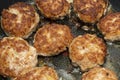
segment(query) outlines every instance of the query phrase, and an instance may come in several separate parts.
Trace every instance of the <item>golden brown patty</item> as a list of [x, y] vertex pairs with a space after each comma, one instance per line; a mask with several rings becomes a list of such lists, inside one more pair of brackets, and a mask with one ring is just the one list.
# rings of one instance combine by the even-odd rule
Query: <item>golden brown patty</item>
[[116, 40], [120, 40], [120, 12], [116, 12], [118, 13], [113, 13], [109, 14], [104, 17], [99, 21], [98, 26], [100, 30], [104, 35], [106, 37], [103, 37], [107, 40], [111, 40], [112, 41]]
[[73, 4], [74, 10], [79, 18], [85, 22], [92, 23], [94, 23], [100, 19], [106, 10], [108, 1], [106, 0], [73, 0]]
[[64, 25], [56, 24], [47, 24], [45, 25], [37, 31], [35, 36], [34, 37], [34, 46], [37, 50], [37, 53], [40, 55], [45, 56], [49, 56], [56, 55], [65, 50], [66, 50], [66, 47], [68, 47], [72, 41], [73, 38], [70, 30], [68, 26]]
[[70, 55], [69, 53], [69, 55], [72, 62], [80, 66], [82, 71], [84, 71], [90, 68], [92, 68], [96, 66], [101, 65], [104, 63], [104, 59], [106, 54], [106, 47], [103, 41], [101, 41], [103, 40], [94, 35], [88, 34], [84, 34], [86, 35], [81, 35], [75, 38], [72, 42], [69, 48]]
[[37, 62], [37, 58], [36, 49], [29, 45], [26, 41], [21, 38], [15, 37], [6, 37], [1, 40], [0, 41], [0, 75], [8, 76], [13, 77], [18, 76], [18, 75], [22, 70], [27, 68], [36, 66]]
[[116, 74], [112, 71], [108, 69], [99, 67], [95, 67], [97, 68], [94, 68], [87, 72], [82, 75], [82, 80], [118, 80]]
[[64, 16], [69, 13], [70, 4], [65, 0], [36, 0], [36, 4], [38, 8], [42, 13], [43, 14], [48, 18], [54, 19]]
[[58, 80], [58, 76], [56, 71], [52, 68], [45, 66], [41, 67], [39, 67], [27, 69], [28, 70], [23, 70], [21, 74], [23, 74], [18, 77], [12, 80]]
[[39, 17], [34, 8], [34, 7], [29, 4], [23, 3], [24, 2], [20, 2], [16, 3], [12, 5], [7, 9], [4, 9], [2, 12], [2, 20], [1, 18], [2, 23], [2, 27], [4, 31], [5, 31], [8, 36], [13, 36], [27, 38], [32, 32], [36, 27], [39, 21]]

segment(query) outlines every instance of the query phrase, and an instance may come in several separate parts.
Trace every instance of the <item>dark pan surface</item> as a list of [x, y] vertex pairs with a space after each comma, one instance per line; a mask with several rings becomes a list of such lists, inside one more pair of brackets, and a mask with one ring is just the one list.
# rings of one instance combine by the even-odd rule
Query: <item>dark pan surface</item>
[[[37, 67], [38, 66], [46, 65], [54, 67], [57, 71], [60, 77], [60, 80], [81, 80], [81, 76], [82, 72], [81, 73], [80, 68], [76, 67], [73, 67], [68, 56], [68, 50], [61, 53], [61, 54], [56, 56], [50, 57], [43, 57], [39, 56], [38, 59], [39, 60], [38, 63]], [[39, 12], [41, 19], [41, 21], [38, 26], [37, 29], [41, 27], [43, 25], [47, 23], [52, 23], [65, 24], [71, 27], [69, 28], [71, 29], [74, 36], [75, 37], [79, 35], [81, 35], [87, 33], [93, 34], [97, 34], [99, 38], [100, 37], [103, 38], [103, 37], [99, 31], [96, 26], [96, 24], [92, 25], [94, 24], [86, 24], [81, 21], [78, 19], [76, 17], [72, 11], [71, 15], [67, 16], [62, 20], [58, 20], [52, 21], [43, 17]], [[119, 40], [118, 42], [109, 42], [105, 41], [107, 45], [107, 48], [108, 54], [106, 58], [106, 60], [103, 66], [112, 70], [116, 73], [119, 78], [119, 80], [120, 80], [120, 44]], [[115, 11], [120, 11], [120, 3], [116, 1], [119, 1], [120, 0], [114, 0], [114, 1], [110, 0], [111, 3], [113, 4], [112, 7]], [[26, 40], [32, 45], [33, 43], [33, 37], [36, 31], [27, 39]], [[0, 27], [0, 39], [1, 39], [6, 36], [2, 29]], [[10, 78], [6, 78], [2, 76], [0, 76], [0, 80], [10, 80]], [[9, 6], [9, 5], [14, 3], [17, 1], [13, 0], [12, 2], [7, 3], [6, 7], [7, 6]], [[30, 1], [31, 0], [27, 0], [25, 1], [34, 5], [34, 2], [32, 0]], [[86, 28], [84, 27], [89, 26]], [[115, 1], [116, 3], [116, 4], [115, 6]]]
[[114, 10], [119, 11], [120, 11], [120, 0], [110, 0], [110, 2]]

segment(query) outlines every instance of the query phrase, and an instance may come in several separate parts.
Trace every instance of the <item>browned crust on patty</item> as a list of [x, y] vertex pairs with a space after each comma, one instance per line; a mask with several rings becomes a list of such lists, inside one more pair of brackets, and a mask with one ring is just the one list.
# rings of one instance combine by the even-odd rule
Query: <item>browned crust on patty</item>
[[2, 23], [2, 27], [4, 31], [5, 31], [8, 36], [13, 36], [27, 38], [35, 27], [36, 27], [39, 21], [39, 17], [34, 8], [32, 5], [22, 2], [18, 2], [12, 5], [7, 9], [3, 9], [2, 14], [2, 19], [1, 17]]
[[53, 24], [47, 24], [45, 25], [36, 32], [34, 39], [34, 46], [37, 50], [37, 52], [39, 55], [48, 56], [56, 55], [65, 50], [66, 50], [66, 47], [68, 47], [72, 41], [73, 37], [71, 33], [71, 31], [68, 26], [64, 25], [57, 24], [51, 23]]
[[87, 34], [83, 35], [82, 35], [75, 38], [72, 42], [69, 48], [69, 50], [70, 54], [69, 54], [71, 61], [81, 67], [81, 70], [84, 71], [90, 68], [92, 68], [96, 66], [101, 65], [104, 63], [104, 59], [106, 55], [106, 47], [103, 41], [95, 35]]
[[73, 2], [74, 10], [80, 19], [84, 21], [84, 22], [93, 23], [94, 23], [100, 19], [104, 13], [106, 9], [108, 4], [108, 0], [74, 0]]
[[97, 68], [94, 68], [87, 72], [82, 75], [82, 80], [118, 80], [116, 74], [112, 71], [108, 69], [99, 67], [95, 67]]
[[[4, 37], [2, 41], [1, 39], [0, 46], [1, 51], [0, 51], [1, 53], [3, 49], [4, 51], [4, 47], [9, 45], [9, 47], [11, 47], [17, 51], [18, 52], [26, 50], [29, 50], [29, 46], [27, 42], [22, 39], [11, 37], [6, 38], [8, 37], [5, 37], [5, 39]], [[20, 45], [20, 46], [19, 47], [19, 45]]]
[[65, 0], [36, 0], [36, 3], [38, 8], [42, 13], [43, 14], [48, 18], [54, 19], [64, 16], [69, 13], [70, 4]]
[[42, 67], [38, 67], [29, 69], [22, 71], [21, 75], [18, 77], [12, 80], [58, 80], [58, 76], [56, 71], [52, 68], [50, 67], [44, 66]]
[[19, 76], [17, 75], [21, 72], [20, 71], [27, 68], [36, 66], [37, 62], [37, 56], [35, 48], [34, 48], [27, 43], [26, 41], [21, 38], [15, 37], [6, 37], [1, 40], [0, 41], [0, 66], [1, 64], [0, 69], [0, 74], [4, 76], [8, 76], [12, 77]]
[[116, 40], [120, 40], [120, 12], [115, 12], [117, 13], [112, 13], [107, 15], [100, 20], [98, 24], [98, 27], [100, 30], [104, 35], [106, 40], [111, 40], [112, 41]]

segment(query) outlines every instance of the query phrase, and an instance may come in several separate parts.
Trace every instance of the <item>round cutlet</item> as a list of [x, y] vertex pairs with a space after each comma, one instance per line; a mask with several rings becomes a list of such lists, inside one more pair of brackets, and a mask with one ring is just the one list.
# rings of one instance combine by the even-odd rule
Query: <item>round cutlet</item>
[[94, 23], [99, 20], [102, 16], [103, 15], [105, 14], [107, 8], [108, 2], [108, 0], [73, 0], [73, 5], [75, 13], [76, 13], [80, 20], [82, 20], [84, 22], [90, 23]]
[[56, 55], [63, 51], [67, 49], [66, 47], [70, 47], [69, 46], [72, 41], [73, 37], [71, 33], [71, 31], [68, 26], [64, 25], [62, 25], [53, 23], [51, 24], [47, 24], [45, 25], [37, 31], [34, 37], [34, 46], [36, 49], [38, 54], [44, 56], [49, 56]]
[[36, 0], [36, 4], [39, 10], [40, 10], [42, 14], [44, 14], [45, 17], [53, 19], [57, 19], [66, 15], [69, 13], [70, 5], [69, 1], [68, 3], [67, 0]]
[[106, 68], [97, 67], [95, 68], [94, 68], [87, 72], [82, 75], [82, 80], [118, 80], [116, 74], [112, 71]]
[[119, 40], [120, 40], [120, 12], [115, 12], [117, 13], [112, 13], [107, 15], [100, 20], [98, 24], [99, 31], [100, 30], [103, 34], [105, 39], [108, 40], [112, 41]]
[[107, 50], [106, 52], [106, 46], [101, 38], [99, 38], [95, 35], [89, 34], [83, 34], [85, 35], [81, 35], [75, 38], [70, 45], [69, 50], [69, 54], [70, 52], [69, 56], [71, 60], [74, 64], [76, 64], [80, 67], [82, 71], [85, 71], [96, 66], [102, 65], [104, 62], [104, 61], [106, 54]]
[[43, 66], [44, 67], [29, 68], [31, 69], [24, 70], [22, 71], [20, 76], [13, 79], [14, 80], [58, 80], [58, 76], [56, 71], [52, 68], [51, 67]]
[[0, 75], [14, 77], [19, 75], [20, 71], [24, 70], [24, 69], [36, 66], [37, 62], [37, 58], [36, 49], [28, 44], [26, 41], [21, 38], [17, 37], [5, 37], [1, 40], [0, 41]]
[[27, 38], [32, 32], [36, 27], [39, 21], [39, 16], [36, 12], [33, 6], [29, 4], [22, 2], [18, 2], [12, 5], [7, 9], [3, 9], [2, 13], [1, 24], [2, 22], [2, 27], [5, 32], [8, 36], [12, 36], [17, 37]]

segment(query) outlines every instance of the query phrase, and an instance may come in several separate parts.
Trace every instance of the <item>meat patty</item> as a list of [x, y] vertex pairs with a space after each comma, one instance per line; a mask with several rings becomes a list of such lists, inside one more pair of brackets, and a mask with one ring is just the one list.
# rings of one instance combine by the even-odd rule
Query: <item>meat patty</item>
[[76, 13], [80, 20], [84, 21], [82, 22], [90, 23], [94, 23], [100, 19], [106, 11], [108, 4], [108, 0], [73, 0], [73, 5], [75, 13]]
[[34, 46], [36, 49], [38, 54], [44, 56], [50, 56], [59, 54], [59, 53], [64, 51], [68, 48], [65, 47], [69, 47], [70, 43], [72, 42], [73, 38], [71, 31], [68, 26], [59, 24], [51, 23], [53, 24], [47, 24], [43, 26], [37, 31], [34, 37]]
[[106, 50], [106, 46], [102, 39], [97, 37], [96, 35], [88, 34], [83, 34], [85, 35], [81, 35], [75, 38], [70, 45], [69, 50], [69, 54], [70, 52], [69, 56], [71, 60], [74, 64], [76, 64], [80, 67], [82, 71], [85, 71], [96, 66], [102, 65], [104, 62], [105, 57], [107, 52]]
[[44, 67], [39, 67], [27, 69], [22, 71], [20, 76], [13, 79], [14, 80], [58, 80], [58, 76], [56, 71], [52, 68], [51, 67], [43, 66]]
[[95, 67], [97, 68], [94, 68], [87, 72], [82, 75], [82, 80], [118, 80], [118, 79], [115, 73], [112, 71], [108, 69], [99, 67]]
[[36, 49], [28, 44], [26, 41], [21, 38], [17, 37], [5, 37], [1, 40], [0, 41], [0, 75], [12, 77], [18, 76], [21, 71], [27, 68], [34, 67], [36, 66], [37, 62], [37, 58]]
[[100, 20], [98, 24], [99, 31], [100, 30], [103, 34], [105, 39], [108, 40], [112, 41], [119, 40], [120, 40], [120, 12], [115, 12], [117, 13], [112, 13], [107, 15]]
[[39, 16], [32, 5], [22, 2], [18, 2], [12, 5], [7, 9], [3, 9], [2, 14], [1, 22], [2, 26], [1, 26], [5, 32], [8, 36], [20, 37], [24, 38], [28, 38], [29, 35], [33, 32], [37, 25], [39, 21]]
[[41, 12], [43, 14], [44, 14], [45, 17], [52, 19], [57, 19], [66, 15], [69, 13], [70, 5], [70, 3], [66, 0], [36, 0], [36, 4], [38, 8]]

